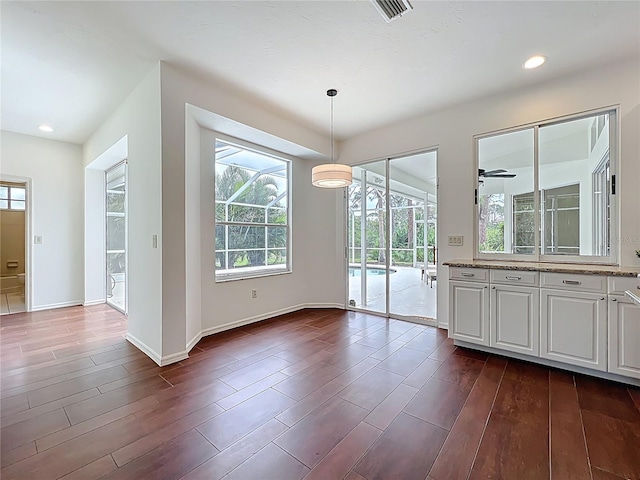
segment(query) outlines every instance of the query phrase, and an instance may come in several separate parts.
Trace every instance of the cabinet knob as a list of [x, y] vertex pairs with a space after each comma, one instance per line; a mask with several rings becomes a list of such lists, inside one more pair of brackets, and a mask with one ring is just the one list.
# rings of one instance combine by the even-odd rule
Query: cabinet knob
[[494, 290], [497, 288], [494, 286], [491, 288]]
[[601, 297], [600, 301], [601, 300], [605, 300], [605, 297]]
[[612, 301], [615, 302], [618, 300], [616, 298], [612, 298]]

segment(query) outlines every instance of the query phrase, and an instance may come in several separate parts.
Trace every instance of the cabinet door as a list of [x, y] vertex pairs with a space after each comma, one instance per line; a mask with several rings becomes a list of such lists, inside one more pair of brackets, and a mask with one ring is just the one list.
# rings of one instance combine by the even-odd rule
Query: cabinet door
[[490, 345], [497, 348], [535, 356], [539, 356], [539, 308], [540, 290], [537, 288], [499, 285], [493, 285], [490, 291]]
[[488, 285], [480, 283], [449, 281], [450, 289], [450, 327], [451, 337], [455, 339], [488, 346], [489, 344], [489, 300]]
[[609, 372], [640, 379], [640, 307], [625, 297], [617, 297], [611, 296], [609, 302], [609, 357], [608, 368]]
[[580, 292], [541, 289], [541, 357], [557, 361], [603, 371], [607, 371], [607, 302], [606, 295]]

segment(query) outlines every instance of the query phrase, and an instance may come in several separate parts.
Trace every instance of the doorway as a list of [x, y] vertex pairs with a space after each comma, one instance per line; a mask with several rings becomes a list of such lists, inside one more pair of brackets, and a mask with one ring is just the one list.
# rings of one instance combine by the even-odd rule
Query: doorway
[[349, 308], [435, 326], [437, 315], [437, 249], [436, 243], [437, 213], [437, 177], [436, 172], [437, 152], [432, 150], [416, 154], [363, 164], [353, 167], [353, 184], [348, 188], [347, 201], [347, 218], [348, 304]]
[[28, 236], [27, 201], [28, 186], [26, 182], [8, 181], [3, 180], [0, 185], [0, 314], [4, 315], [23, 312], [27, 311], [27, 257], [27, 240]]
[[127, 162], [123, 161], [105, 172], [105, 190], [106, 194], [105, 205], [106, 227], [106, 303], [123, 313], [127, 312], [127, 194]]

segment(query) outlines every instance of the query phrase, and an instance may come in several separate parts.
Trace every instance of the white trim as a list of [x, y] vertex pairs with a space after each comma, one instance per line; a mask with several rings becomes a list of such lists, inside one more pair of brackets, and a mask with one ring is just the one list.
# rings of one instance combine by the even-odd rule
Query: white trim
[[522, 360], [560, 369], [584, 374], [596, 377], [633, 385], [640, 386], [640, 380], [620, 375], [600, 371], [556, 361], [546, 359], [503, 350], [504, 349], [494, 348], [458, 340], [454, 340], [454, 345], [494, 354]]
[[92, 306], [96, 305], [105, 304], [106, 303], [104, 299], [99, 299], [97, 300], [85, 301], [81, 304], [84, 306]]
[[158, 353], [143, 342], [135, 337], [131, 333], [127, 333], [125, 337], [127, 341], [128, 341], [144, 353], [157, 364], [162, 367], [174, 363], [187, 359], [188, 355], [187, 351], [179, 352], [170, 355], [164, 356], [159, 355]]
[[40, 311], [52, 309], [62, 308], [76, 306], [83, 306], [83, 300], [77, 300], [75, 301], [63, 302], [52, 304], [48, 304], [44, 305], [34, 306], [31, 311]]
[[345, 309], [344, 304], [332, 303], [309, 303], [305, 304], [301, 304], [274, 311], [239, 320], [221, 325], [202, 330], [200, 334], [201, 338], [206, 336], [224, 331], [274, 317], [308, 308], [332, 308]]
[[148, 347], [145, 343], [135, 337], [131, 333], [127, 332], [125, 339], [135, 346], [149, 357], [160, 366], [162, 366], [162, 359], [161, 355], [156, 352], [152, 348]]
[[33, 181], [31, 177], [26, 177], [4, 174], [0, 174], [0, 180], [17, 183], [25, 183], [25, 200], [26, 204], [25, 213], [25, 272], [26, 276], [25, 289], [25, 308], [27, 312], [35, 311], [33, 304], [33, 289], [34, 285], [33, 276], [33, 221], [34, 216], [33, 213]]
[[186, 348], [186, 352], [190, 352], [197, 343], [201, 340], [203, 336], [202, 331], [200, 331], [188, 342]]
[[[536, 262], [605, 265], [620, 265], [620, 260], [617, 242], [613, 242], [611, 236], [609, 240], [610, 251], [608, 256], [582, 255], [557, 255], [545, 254], [541, 253], [540, 237], [541, 217], [540, 208], [541, 202], [539, 180], [540, 161], [539, 156], [539, 128], [594, 117], [605, 113], [609, 114], [609, 161], [610, 175], [620, 179], [618, 173], [620, 161], [619, 141], [621, 134], [620, 104], [614, 105], [539, 121], [523, 125], [473, 135], [474, 149], [474, 165], [475, 191], [473, 236], [474, 234], [474, 259], [485, 260], [491, 260], [532, 261]], [[534, 154], [533, 161], [534, 183], [534, 199], [535, 239], [534, 252], [530, 254], [517, 254], [506, 252], [479, 252], [479, 190], [480, 186], [478, 181], [479, 159], [479, 140], [527, 130], [533, 130], [534, 136], [533, 140]], [[620, 220], [618, 207], [619, 183], [616, 193], [609, 192], [610, 206], [609, 225], [610, 231], [620, 232]], [[611, 135], [613, 129], [617, 135]]]
[[[270, 157], [285, 164], [287, 186], [285, 190], [287, 219], [285, 225], [277, 224], [272, 226], [285, 227], [287, 232], [286, 255], [286, 264], [284, 268], [277, 266], [260, 266], [259, 270], [250, 269], [227, 269], [219, 270], [214, 262], [213, 266], [214, 282], [216, 283], [291, 273], [293, 272], [292, 259], [292, 226], [293, 212], [292, 208], [293, 164], [298, 158], [282, 152], [277, 151], [263, 145], [227, 135], [215, 130], [210, 130], [205, 127], [201, 127], [201, 134], [203, 129], [209, 131], [208, 135], [213, 136], [214, 142], [221, 141], [228, 145], [249, 151], [259, 155]], [[217, 221], [214, 214], [214, 236], [217, 225], [228, 226], [242, 222]], [[245, 185], [249, 185], [263, 173], [258, 171]], [[269, 227], [273, 224], [265, 223], [248, 224], [248, 226]], [[214, 198], [216, 189], [216, 177], [214, 172], [213, 184]], [[217, 164], [217, 155], [214, 150], [214, 165]], [[223, 252], [228, 252], [229, 245], [225, 242], [226, 250], [219, 250]], [[220, 251], [214, 246], [214, 256]], [[265, 243], [265, 256], [268, 249]], [[225, 202], [234, 198], [235, 194]]]
[[611, 105], [589, 110], [574, 113], [567, 115], [562, 115], [533, 122], [486, 132], [474, 135], [474, 138], [482, 138], [491, 137], [499, 134], [510, 133], [520, 130], [525, 130], [537, 126], [545, 126], [550, 124], [561, 123], [588, 117], [596, 116], [603, 113], [607, 113], [613, 110], [620, 110], [620, 104], [613, 104]]
[[160, 355], [141, 341], [128, 332], [125, 338], [130, 342], [148, 356], [161, 367], [184, 360], [189, 358], [189, 353], [193, 348], [203, 337], [267, 319], [308, 308], [310, 309], [314, 308], [318, 309], [333, 308], [345, 310], [345, 305], [336, 303], [308, 303], [297, 305], [247, 318], [205, 329], [198, 333], [187, 343], [186, 350], [165, 356]]
[[159, 365], [162, 367], [171, 364], [176, 363], [185, 359], [189, 358], [188, 352], [186, 350], [184, 351], [165, 356], [163, 356]]

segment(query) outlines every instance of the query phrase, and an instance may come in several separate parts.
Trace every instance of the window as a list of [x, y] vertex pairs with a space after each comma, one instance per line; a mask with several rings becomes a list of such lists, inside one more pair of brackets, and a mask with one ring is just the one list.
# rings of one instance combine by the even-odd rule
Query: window
[[615, 230], [615, 193], [611, 187], [615, 174], [615, 145], [609, 139], [615, 139], [616, 109], [532, 125], [510, 131], [476, 137], [478, 180], [476, 196], [477, 257], [541, 261], [564, 261], [594, 263], [616, 263], [616, 248], [610, 241], [610, 232]]
[[535, 204], [533, 192], [513, 196], [513, 222], [514, 228], [513, 237], [514, 253], [525, 254], [530, 254], [534, 253], [535, 245]]
[[258, 147], [248, 147], [217, 139], [215, 145], [215, 274], [216, 281], [253, 277], [290, 271], [290, 239], [289, 194], [290, 162]]
[[25, 188], [6, 184], [2, 184], [0, 187], [0, 210], [25, 210], [26, 200], [26, 192]]

